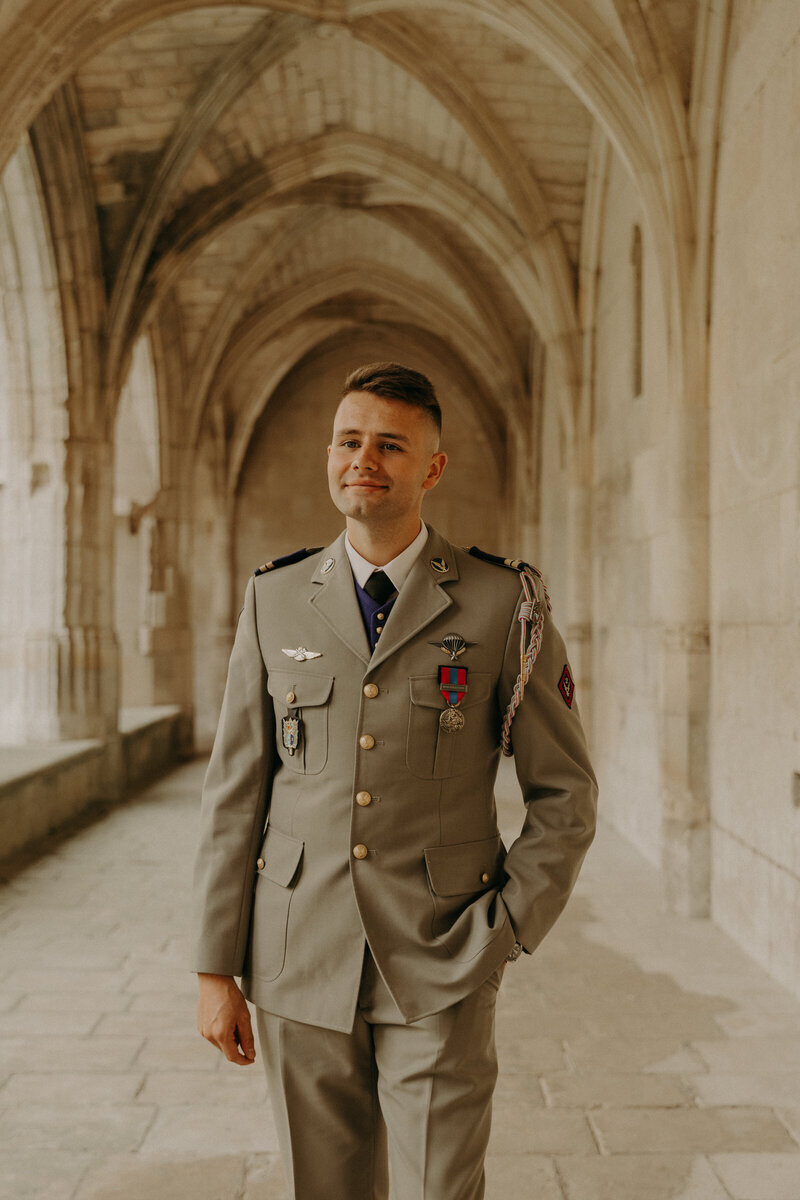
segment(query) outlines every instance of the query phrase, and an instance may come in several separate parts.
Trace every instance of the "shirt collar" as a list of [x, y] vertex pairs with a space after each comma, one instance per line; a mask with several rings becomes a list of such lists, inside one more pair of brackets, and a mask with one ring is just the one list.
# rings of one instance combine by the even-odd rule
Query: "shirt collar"
[[409, 546], [388, 563], [380, 567], [370, 562], [357, 552], [350, 542], [348, 534], [345, 539], [345, 547], [356, 583], [362, 588], [374, 570], [380, 569], [388, 576], [398, 593], [401, 588], [423, 548], [428, 537], [428, 527], [421, 520], [419, 533]]

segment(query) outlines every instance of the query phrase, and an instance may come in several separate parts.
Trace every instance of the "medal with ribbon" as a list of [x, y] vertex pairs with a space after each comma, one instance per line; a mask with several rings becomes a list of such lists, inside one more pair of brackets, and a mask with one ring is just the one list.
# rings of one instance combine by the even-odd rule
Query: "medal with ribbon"
[[465, 722], [464, 714], [459, 707], [467, 691], [468, 667], [444, 665], [438, 668], [439, 689], [445, 700], [447, 707], [441, 712], [439, 722], [441, 729], [448, 732], [455, 732], [463, 729]]

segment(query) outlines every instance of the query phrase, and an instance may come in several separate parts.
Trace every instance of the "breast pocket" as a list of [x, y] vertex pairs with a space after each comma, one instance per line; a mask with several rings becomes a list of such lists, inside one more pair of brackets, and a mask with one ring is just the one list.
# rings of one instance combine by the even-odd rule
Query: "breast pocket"
[[[480, 706], [487, 708], [493, 696], [494, 678], [490, 673], [477, 673], [469, 672], [467, 691], [459, 707], [464, 718], [464, 728], [451, 732], [440, 727], [440, 716], [446, 705], [439, 688], [438, 675], [415, 676], [409, 679], [410, 698], [406, 758], [408, 769], [417, 777], [431, 779], [454, 777], [468, 772], [472, 768], [474, 747], [485, 750], [485, 731], [487, 724], [487, 712], [480, 713]], [[482, 735], [475, 741], [478, 731]]]
[[[300, 774], [318, 774], [325, 768], [328, 750], [328, 712], [334, 677], [313, 672], [269, 669], [267, 685], [273, 701], [276, 719], [276, 736], [279, 753], [283, 762], [290, 770]], [[290, 754], [292, 731], [283, 724], [287, 718], [297, 718], [299, 722], [296, 732], [296, 749]]]

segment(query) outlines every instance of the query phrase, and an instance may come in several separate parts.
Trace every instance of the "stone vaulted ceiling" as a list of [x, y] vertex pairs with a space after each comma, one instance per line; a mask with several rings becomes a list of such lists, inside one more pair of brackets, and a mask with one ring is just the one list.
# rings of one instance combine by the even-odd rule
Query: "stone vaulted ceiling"
[[[105, 7], [115, 15], [49, 101], [67, 116], [89, 206], [96, 214], [98, 258], [106, 292], [106, 380], [121, 382], [136, 338], [167, 314], [179, 333], [192, 402], [191, 427], [195, 438], [212, 403], [224, 407], [226, 427], [252, 426], [245, 363], [276, 352], [286, 370], [326, 339], [362, 325], [403, 327], [438, 342], [461, 362], [480, 392], [504, 393], [510, 413], [528, 392], [532, 336], [552, 342], [576, 329], [576, 289], [584, 198], [595, 117], [568, 73], [581, 60], [580, 37], [590, 37], [624, 82], [629, 52], [616, 0], [581, 4], [584, 30], [563, 12], [564, 64], [534, 45], [520, 5], [397, 8], [371, 2], [327, 17], [286, 2], [280, 11], [253, 4], [187, 8], [185, 3], [133, 6], [118, 2]], [[690, 58], [693, 3], [673, 0], [650, 6], [659, 13], [676, 68]]]

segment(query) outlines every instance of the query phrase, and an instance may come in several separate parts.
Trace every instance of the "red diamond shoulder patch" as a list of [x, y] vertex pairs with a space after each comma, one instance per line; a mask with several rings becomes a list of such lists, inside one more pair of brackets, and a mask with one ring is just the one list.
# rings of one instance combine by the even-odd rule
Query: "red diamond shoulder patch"
[[574, 696], [575, 685], [569, 670], [569, 666], [565, 664], [558, 684], [558, 688], [568, 708], [571, 708]]

